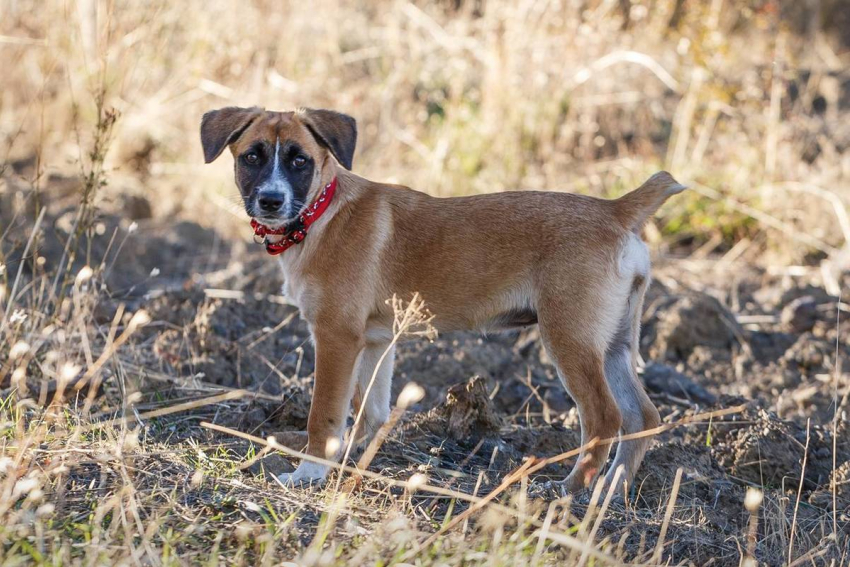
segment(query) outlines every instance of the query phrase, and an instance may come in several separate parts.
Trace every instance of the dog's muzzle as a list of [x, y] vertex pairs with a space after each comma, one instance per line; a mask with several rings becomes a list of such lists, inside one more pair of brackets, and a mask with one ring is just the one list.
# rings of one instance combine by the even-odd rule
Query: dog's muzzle
[[[319, 219], [329, 206], [335, 193], [337, 185], [337, 179], [335, 176], [330, 183], [326, 185], [319, 196], [312, 204], [299, 214], [293, 222], [281, 227], [274, 229], [262, 224], [255, 219], [251, 219], [251, 225], [254, 231], [254, 240], [258, 243], [265, 243], [266, 251], [271, 255], [279, 255], [289, 248], [303, 241], [307, 234], [309, 227]], [[281, 236], [281, 238], [270, 239], [269, 236]]]

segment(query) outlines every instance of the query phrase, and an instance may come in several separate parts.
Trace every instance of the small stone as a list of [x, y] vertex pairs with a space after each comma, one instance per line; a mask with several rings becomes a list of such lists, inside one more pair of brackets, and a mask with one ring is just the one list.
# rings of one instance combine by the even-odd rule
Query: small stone
[[812, 296], [805, 296], [795, 299], [784, 307], [781, 313], [781, 323], [792, 332], [799, 334], [809, 331], [813, 328], [817, 320], [817, 304], [815, 300]]
[[497, 435], [502, 425], [502, 421], [493, 404], [483, 378], [476, 376], [469, 380], [455, 385], [449, 388], [445, 402], [426, 413], [419, 416], [415, 421], [419, 427], [433, 434], [456, 440], [475, 441]]
[[278, 453], [273, 452], [252, 464], [247, 470], [254, 475], [264, 475], [267, 480], [272, 480], [281, 474], [293, 472], [295, 468], [290, 461]]
[[659, 313], [654, 326], [654, 338], [649, 353], [653, 359], [665, 361], [686, 361], [699, 347], [706, 347], [712, 351], [731, 351], [734, 344], [745, 335], [733, 314], [715, 298], [707, 294], [694, 293], [678, 297], [666, 308]]
[[448, 433], [451, 438], [462, 439], [473, 435], [483, 437], [497, 433], [502, 424], [500, 418], [495, 411], [483, 378], [476, 376], [467, 382], [455, 385], [450, 388], [443, 408], [448, 421]]
[[123, 212], [127, 219], [136, 220], [150, 219], [153, 215], [153, 211], [151, 203], [149, 199], [143, 195], [131, 194], [125, 194], [121, 196]]
[[543, 396], [543, 400], [550, 410], [555, 413], [564, 413], [570, 410], [573, 406], [573, 405], [568, 397], [566, 390], [559, 384], [547, 389]]
[[706, 405], [712, 405], [718, 400], [715, 395], [680, 372], [665, 364], [649, 362], [645, 367], [642, 376], [644, 382], [649, 390], [672, 395], [678, 398], [685, 398]]
[[282, 431], [278, 431], [271, 434], [279, 444], [297, 451], [302, 451], [307, 446], [308, 435], [306, 431], [302, 430], [295, 431], [293, 430], [286, 430]]

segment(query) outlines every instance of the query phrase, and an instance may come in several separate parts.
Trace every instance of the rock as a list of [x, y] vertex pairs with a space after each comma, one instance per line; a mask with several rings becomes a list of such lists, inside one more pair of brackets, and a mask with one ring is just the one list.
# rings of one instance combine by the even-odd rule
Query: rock
[[784, 366], [811, 373], [832, 367], [832, 360], [835, 355], [835, 345], [830, 341], [817, 338], [811, 333], [803, 333], [798, 339], [785, 353], [781, 360]]
[[[839, 510], [845, 511], [845, 514], [850, 514], [850, 460], [840, 465], [832, 471], [830, 481], [812, 493], [808, 500], [810, 504], [829, 510], [833, 508], [833, 498]], [[832, 491], [832, 486], [835, 486], [835, 495]]]
[[238, 411], [224, 412], [219, 416], [219, 423], [225, 426], [245, 431], [253, 431], [262, 426], [267, 421], [267, 415], [265, 409], [256, 404], [242, 408]]
[[[308, 392], [301, 388], [287, 389], [287, 395], [284, 403], [274, 403], [271, 409], [269, 421], [271, 427], [278, 428], [282, 430], [306, 430], [312, 400]], [[295, 445], [284, 444], [293, 448], [300, 448]], [[281, 443], [283, 443], [282, 439], [278, 438]]]
[[297, 451], [303, 451], [306, 447], [308, 439], [308, 433], [304, 430], [286, 430], [282, 431], [276, 431], [271, 434], [279, 444]]
[[[806, 429], [802, 424], [778, 419], [775, 414], [754, 408], [747, 410], [739, 416], [740, 422], [724, 421], [715, 423], [712, 428], [711, 450], [720, 465], [737, 478], [753, 484], [795, 490], [800, 481], [800, 474], [804, 470], [804, 490], [811, 490], [828, 483], [832, 469], [831, 449], [832, 445], [831, 432], [828, 428], [816, 425], [811, 426], [809, 433], [809, 444], [806, 468], [801, 467], [807, 441]], [[839, 460], [846, 458], [840, 450]]]
[[444, 403], [433, 409], [416, 421], [421, 428], [436, 435], [448, 437], [455, 440], [463, 440], [467, 441], [496, 436], [501, 428], [502, 422], [490, 398], [483, 378], [476, 376], [466, 382], [450, 387]]
[[547, 388], [543, 396], [543, 400], [549, 409], [551, 411], [555, 413], [563, 413], [574, 407], [574, 405], [569, 398], [565, 388], [560, 384], [556, 384], [549, 388]]
[[260, 459], [246, 469], [253, 475], [263, 475], [269, 480], [273, 480], [272, 477], [276, 477], [283, 473], [293, 472], [295, 468], [290, 461], [280, 454], [273, 452]]
[[708, 295], [695, 293], [677, 298], [673, 303], [660, 314], [654, 326], [655, 336], [650, 352], [651, 357], [663, 360], [686, 360], [697, 346], [702, 346], [720, 350], [730, 350], [733, 344], [744, 336], [744, 331], [737, 322], [735, 316], [716, 299]]
[[121, 207], [123, 212], [126, 217], [132, 220], [142, 220], [152, 218], [153, 214], [152, 206], [149, 199], [142, 195], [129, 193], [121, 195]]
[[643, 372], [642, 378], [648, 389], [655, 392], [664, 393], [680, 398], [685, 398], [706, 405], [714, 404], [717, 400], [716, 396], [703, 387], [694, 382], [690, 378], [667, 365], [649, 362]]
[[483, 378], [475, 376], [465, 384], [459, 384], [451, 387], [447, 394], [446, 402], [442, 409], [448, 421], [448, 433], [450, 437], [457, 439], [466, 438], [474, 434], [481, 437], [498, 432], [502, 424], [501, 418], [496, 414]]
[[817, 320], [817, 304], [815, 300], [812, 296], [803, 296], [792, 301], [783, 308], [781, 314], [781, 322], [789, 331], [794, 333], [799, 334], [809, 331], [813, 328]]

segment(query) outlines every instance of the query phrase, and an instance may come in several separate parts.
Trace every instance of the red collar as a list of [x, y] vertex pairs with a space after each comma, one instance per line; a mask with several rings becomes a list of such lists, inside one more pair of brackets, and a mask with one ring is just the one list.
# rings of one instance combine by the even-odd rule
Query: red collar
[[[287, 225], [274, 229], [268, 227], [252, 219], [250, 224], [254, 230], [254, 235], [264, 240], [267, 252], [271, 255], [279, 255], [289, 248], [303, 241], [311, 225], [317, 221], [328, 208], [337, 188], [337, 179], [335, 176], [330, 183], [326, 185], [319, 196], [310, 206], [300, 213], [297, 219]], [[265, 235], [284, 235], [280, 241], [273, 243], [265, 239]]]

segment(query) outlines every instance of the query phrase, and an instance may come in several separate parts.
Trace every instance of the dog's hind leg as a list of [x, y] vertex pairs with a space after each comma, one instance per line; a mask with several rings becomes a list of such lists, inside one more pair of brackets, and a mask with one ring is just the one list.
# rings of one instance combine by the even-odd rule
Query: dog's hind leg
[[387, 421], [390, 411], [390, 402], [392, 378], [394, 364], [395, 346], [387, 342], [369, 342], [364, 348], [359, 355], [355, 369], [356, 378], [355, 387], [354, 409], [356, 418], [362, 405], [363, 410], [362, 415], [352, 434], [356, 444], [362, 447], [369, 443], [376, 432]]
[[[636, 370], [643, 299], [649, 281], [647, 276], [635, 274], [625, 313], [615, 336], [607, 348], [605, 359], [605, 373], [608, 383], [622, 414], [622, 434], [629, 435], [657, 427], [660, 422], [659, 413], [647, 395], [637, 375]], [[631, 482], [651, 442], [652, 436], [647, 436], [619, 442], [614, 461], [606, 477], [606, 481], [610, 486], [618, 467], [623, 466], [623, 472], [617, 484]]]
[[[582, 451], [572, 471], [565, 481], [565, 488], [571, 493], [591, 486], [607, 460], [611, 444], [610, 439], [615, 438], [621, 426], [620, 410], [605, 378], [604, 365], [604, 348], [600, 348], [598, 340], [593, 340], [594, 330], [581, 323], [590, 323], [571, 316], [570, 305], [563, 301], [545, 301], [545, 310], [541, 307], [539, 315], [540, 332], [545, 347], [557, 367], [558, 374], [568, 392], [576, 403], [580, 419]], [[588, 448], [584, 447], [593, 440], [597, 443]]]

